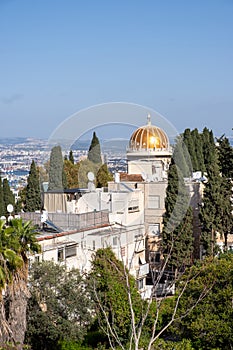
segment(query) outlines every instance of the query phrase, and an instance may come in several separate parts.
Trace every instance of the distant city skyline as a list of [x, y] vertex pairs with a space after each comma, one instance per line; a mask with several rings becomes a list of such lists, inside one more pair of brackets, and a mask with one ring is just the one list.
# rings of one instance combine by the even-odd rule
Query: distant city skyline
[[[34, 2], [27, 0], [3, 1], [0, 4], [1, 63], [0, 68], [1, 83], [0, 90], [0, 137], [29, 137], [47, 139], [53, 134], [57, 127], [73, 114], [91, 106], [111, 102], [126, 102], [142, 105], [163, 115], [180, 133], [187, 127], [192, 129], [196, 127], [201, 130], [206, 126], [218, 136], [225, 134], [232, 137], [233, 103], [233, 1], [229, 0], [164, 1], [150, 0], [145, 2], [134, 0], [116, 2], [104, 0], [83, 2], [74, 0], [62, 1]], [[144, 123], [145, 115], [135, 117], [135, 126]], [[82, 120], [82, 129], [89, 128], [88, 120]], [[94, 126], [99, 123], [98, 118], [92, 122]], [[116, 117], [114, 121], [119, 122]]]

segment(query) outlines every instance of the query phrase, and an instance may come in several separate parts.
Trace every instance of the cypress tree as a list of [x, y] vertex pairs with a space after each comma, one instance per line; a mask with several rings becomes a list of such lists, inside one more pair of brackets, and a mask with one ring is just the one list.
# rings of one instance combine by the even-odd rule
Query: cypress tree
[[219, 164], [220, 170], [222, 176], [221, 180], [221, 196], [222, 202], [220, 210], [221, 210], [221, 236], [224, 237], [224, 246], [226, 250], [227, 248], [228, 235], [233, 231], [232, 201], [233, 193], [232, 187], [233, 171], [233, 149], [230, 144], [229, 140], [224, 135], [217, 140], [217, 148], [219, 160]]
[[213, 135], [213, 132], [205, 127], [203, 130], [202, 135], [203, 153], [204, 162], [206, 170], [208, 170], [208, 167], [212, 165], [216, 160], [216, 148]]
[[58, 145], [59, 146], [54, 146], [51, 151], [50, 157], [49, 174], [49, 182], [48, 189], [49, 191], [54, 190], [62, 190], [65, 178], [64, 174], [63, 159], [61, 147]]
[[203, 206], [200, 212], [200, 218], [202, 226], [201, 235], [201, 241], [206, 255], [213, 255], [217, 252], [216, 239], [217, 233], [219, 233], [221, 238], [224, 238], [225, 244], [225, 248], [226, 250], [228, 234], [232, 231], [232, 205], [231, 201], [232, 195], [232, 184], [229, 176], [232, 175], [232, 150], [228, 140], [222, 136], [219, 140], [217, 148], [214, 141], [213, 132], [208, 130], [207, 128], [204, 128], [202, 136], [204, 145], [203, 151], [207, 174], [208, 181], [205, 185], [203, 200]]
[[233, 195], [232, 186], [231, 180], [225, 177], [221, 177], [221, 203], [219, 208], [221, 217], [220, 221], [219, 230], [221, 238], [224, 238], [224, 249], [227, 250], [228, 235], [232, 233], [233, 231], [233, 225], [232, 204], [232, 199]]
[[162, 248], [164, 259], [168, 258], [168, 267], [177, 272], [179, 270], [188, 265], [190, 265], [193, 251], [193, 238], [192, 215], [192, 210], [189, 206], [190, 197], [184, 182], [182, 174], [178, 167], [172, 162], [169, 168], [168, 177], [168, 184], [166, 192], [165, 207], [165, 212], [163, 220], [162, 241]]
[[221, 212], [222, 198], [221, 190], [222, 180], [220, 175], [218, 162], [216, 158], [216, 162], [211, 165], [207, 168], [207, 176], [208, 180], [205, 185], [203, 197], [203, 201], [202, 206], [200, 211], [201, 231], [201, 242], [204, 250], [204, 254], [208, 256], [216, 254], [216, 237], [217, 231], [221, 230]]
[[193, 141], [195, 152], [197, 162], [196, 165], [197, 166], [196, 170], [199, 171], [204, 172], [206, 169], [203, 154], [203, 146], [202, 137], [199, 133], [197, 129], [195, 128], [191, 133]]
[[98, 137], [97, 137], [95, 132], [94, 131], [91, 143], [89, 149], [88, 154], [88, 158], [91, 162], [96, 163], [102, 163], [101, 154], [100, 144], [99, 141]]
[[182, 136], [178, 136], [176, 140], [176, 142], [173, 153], [173, 161], [177, 166], [181, 172], [183, 176], [184, 177], [188, 177], [191, 175], [192, 169], [192, 164], [190, 156], [187, 148], [183, 141], [183, 137]]
[[6, 215], [5, 214], [5, 210], [4, 199], [3, 194], [2, 179], [0, 175], [0, 216]]
[[230, 178], [233, 179], [233, 150], [232, 145], [231, 147], [228, 137], [227, 139], [224, 135], [217, 139], [217, 147], [219, 158], [220, 170], [223, 176], [230, 179]]
[[194, 142], [190, 129], [185, 129], [183, 136], [184, 142], [188, 150], [192, 163], [193, 171], [197, 171], [199, 170], [199, 166], [197, 160], [195, 147]]
[[3, 180], [3, 195], [5, 215], [7, 215], [8, 214], [7, 209], [8, 204], [12, 204], [15, 209], [15, 197], [13, 193], [10, 188], [8, 180], [5, 177]]
[[29, 175], [27, 181], [26, 193], [25, 206], [25, 210], [29, 212], [33, 212], [41, 209], [41, 196], [40, 189], [39, 174], [35, 164], [34, 160], [33, 160], [30, 167]]
[[73, 165], [74, 163], [74, 159], [72, 150], [70, 150], [69, 155], [69, 160]]

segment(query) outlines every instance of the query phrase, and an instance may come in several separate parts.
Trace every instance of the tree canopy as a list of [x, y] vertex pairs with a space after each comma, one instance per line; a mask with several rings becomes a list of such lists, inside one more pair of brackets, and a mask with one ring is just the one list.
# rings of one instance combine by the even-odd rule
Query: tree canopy
[[101, 164], [102, 163], [101, 152], [100, 145], [98, 137], [97, 137], [95, 132], [93, 132], [93, 136], [91, 142], [88, 152], [88, 159], [92, 162], [97, 164]]
[[26, 341], [32, 345], [34, 350], [58, 349], [61, 343], [66, 341], [71, 342], [81, 342], [87, 332], [88, 326], [92, 320], [92, 303], [89, 296], [88, 291], [84, 286], [84, 280], [78, 270], [73, 269], [69, 271], [63, 266], [54, 263], [50, 261], [46, 261], [39, 263], [34, 263], [30, 273], [30, 291], [31, 295], [28, 307], [28, 327], [26, 335]]
[[170, 331], [177, 334], [179, 338], [190, 339], [195, 350], [231, 349], [233, 345], [233, 327], [232, 323], [233, 311], [232, 307], [233, 289], [233, 254], [229, 253], [217, 258], [209, 259], [198, 265], [192, 268], [193, 272], [196, 276], [188, 286], [181, 301], [178, 311], [178, 315], [182, 314], [204, 288], [206, 288], [208, 292], [205, 297], [199, 302], [189, 315], [178, 322], [177, 321]]
[[35, 163], [33, 159], [30, 168], [29, 175], [27, 179], [26, 196], [25, 201], [25, 205], [24, 210], [29, 212], [33, 212], [37, 210], [41, 210], [42, 201], [41, 200], [41, 193], [40, 188], [39, 173]]
[[165, 205], [165, 209], [166, 209], [163, 220], [162, 243], [162, 248], [164, 256], [168, 261], [168, 267], [176, 269], [180, 269], [187, 265], [190, 265], [192, 260], [193, 244], [192, 210], [189, 206], [190, 198], [189, 194], [184, 182], [183, 177], [178, 167], [172, 163], [169, 168], [168, 177], [168, 184], [166, 192]]
[[67, 187], [66, 186], [66, 179], [64, 171], [63, 162], [63, 158], [62, 153], [61, 146], [58, 145], [53, 147], [50, 154], [49, 171], [49, 182], [48, 189], [49, 191], [54, 190], [62, 190]]
[[113, 180], [113, 178], [112, 174], [108, 171], [107, 164], [103, 164], [98, 170], [97, 172], [96, 181], [96, 186], [99, 187], [106, 187], [108, 186], [108, 182]]
[[103, 331], [109, 342], [116, 346], [122, 344], [127, 344], [130, 340], [132, 330], [131, 326], [132, 320], [132, 316], [130, 308], [129, 297], [130, 295], [136, 321], [134, 322], [138, 322], [141, 314], [142, 302], [137, 290], [134, 279], [125, 269], [122, 262], [117, 259], [110, 248], [97, 250], [95, 257], [92, 263], [92, 270], [89, 277], [92, 293], [92, 297], [95, 303], [96, 313], [100, 327]]

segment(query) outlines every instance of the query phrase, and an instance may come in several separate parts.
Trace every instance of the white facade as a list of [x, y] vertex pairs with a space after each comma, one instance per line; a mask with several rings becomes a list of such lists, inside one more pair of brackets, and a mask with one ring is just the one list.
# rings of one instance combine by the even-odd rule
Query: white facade
[[37, 238], [41, 248], [42, 252], [30, 258], [32, 260], [49, 260], [66, 265], [67, 269], [77, 268], [82, 272], [89, 272], [91, 268], [91, 263], [96, 251], [101, 248], [111, 247], [117, 258], [121, 260], [138, 282], [141, 291], [145, 292], [146, 284], [145, 278], [149, 270], [149, 266], [145, 260], [145, 234], [144, 225], [125, 226], [117, 225], [118, 224], [90, 229], [84, 229], [79, 231], [75, 231], [56, 233], [47, 233], [39, 234]]

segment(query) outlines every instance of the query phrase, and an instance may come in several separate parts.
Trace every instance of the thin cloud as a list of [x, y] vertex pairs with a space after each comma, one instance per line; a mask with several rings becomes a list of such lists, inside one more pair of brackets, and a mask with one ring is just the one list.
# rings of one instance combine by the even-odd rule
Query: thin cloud
[[17, 101], [23, 98], [23, 95], [21, 94], [12, 94], [12, 95], [7, 97], [5, 96], [0, 97], [0, 99], [1, 103], [6, 104], [12, 104]]

